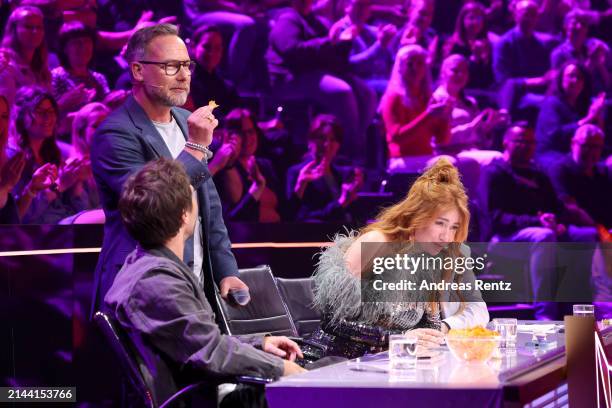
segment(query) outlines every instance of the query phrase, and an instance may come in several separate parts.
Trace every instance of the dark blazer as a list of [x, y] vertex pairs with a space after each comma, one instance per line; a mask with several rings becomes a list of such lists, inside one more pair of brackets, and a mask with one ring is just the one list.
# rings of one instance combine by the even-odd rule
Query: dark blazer
[[[131, 95], [123, 105], [113, 112], [101, 125], [97, 130], [91, 146], [91, 157], [93, 172], [99, 191], [101, 203], [106, 217], [103, 246], [95, 272], [92, 314], [99, 308], [105, 295], [112, 284], [127, 255], [135, 248], [136, 244], [123, 226], [118, 209], [118, 203], [122, 187], [129, 176], [140, 169], [146, 163], [160, 157], [172, 158], [171, 154], [162, 138], [144, 111]], [[221, 203], [206, 162], [201, 162], [184, 150], [176, 159], [183, 164], [198, 197], [199, 215], [202, 219], [204, 255], [203, 266], [204, 277], [213, 275], [217, 284], [225, 277], [238, 275], [238, 270], [222, 215]], [[190, 112], [180, 108], [172, 108], [172, 113], [184, 135], [188, 135], [187, 120]]]

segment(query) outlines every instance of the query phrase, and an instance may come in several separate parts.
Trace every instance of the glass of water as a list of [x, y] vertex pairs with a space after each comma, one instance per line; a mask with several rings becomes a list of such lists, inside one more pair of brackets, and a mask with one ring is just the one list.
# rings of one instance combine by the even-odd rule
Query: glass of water
[[418, 339], [415, 334], [405, 333], [407, 334], [395, 334], [389, 336], [389, 355], [390, 367], [392, 370], [397, 369], [415, 368], [417, 358], [416, 353]]
[[501, 339], [499, 346], [501, 352], [512, 353], [516, 352], [517, 326], [517, 319], [513, 318], [497, 318], [493, 320], [495, 330], [500, 333]]
[[588, 304], [576, 304], [574, 305], [573, 306], [573, 315], [576, 316], [588, 317], [589, 316], [594, 316], [594, 305]]

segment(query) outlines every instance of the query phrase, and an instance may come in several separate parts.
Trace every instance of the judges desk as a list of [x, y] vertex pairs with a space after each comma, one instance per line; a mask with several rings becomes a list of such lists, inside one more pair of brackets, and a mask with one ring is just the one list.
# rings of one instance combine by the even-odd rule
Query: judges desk
[[[563, 322], [519, 322], [516, 355], [494, 358], [483, 364], [461, 362], [452, 356], [447, 346], [440, 347], [440, 356], [431, 360], [418, 360], [416, 368], [402, 371], [398, 375], [390, 372], [387, 352], [314, 370], [301, 374], [283, 378], [266, 387], [266, 395], [271, 408], [291, 407], [297, 408], [375, 407], [379, 408], [416, 407], [452, 408], [509, 407], [520, 407], [535, 400], [533, 407], [543, 407], [556, 400], [559, 407], [567, 406], [567, 387], [565, 383], [565, 360]], [[547, 340], [557, 342], [545, 348], [535, 348], [526, 344], [532, 340], [534, 329], [548, 331]]]

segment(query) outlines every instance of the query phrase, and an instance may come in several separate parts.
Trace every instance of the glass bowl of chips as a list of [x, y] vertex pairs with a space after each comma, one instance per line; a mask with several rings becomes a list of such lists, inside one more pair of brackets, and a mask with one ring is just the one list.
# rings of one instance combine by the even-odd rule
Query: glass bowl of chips
[[469, 329], [451, 329], [446, 336], [446, 342], [450, 350], [454, 357], [463, 362], [479, 363], [483, 363], [489, 360], [493, 354], [501, 339], [500, 333], [496, 331], [487, 329], [481, 326], [477, 326]]

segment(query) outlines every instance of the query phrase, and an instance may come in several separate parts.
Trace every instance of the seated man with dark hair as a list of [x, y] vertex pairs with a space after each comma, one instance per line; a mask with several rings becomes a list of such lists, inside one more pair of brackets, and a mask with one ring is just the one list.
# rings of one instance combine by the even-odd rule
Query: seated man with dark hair
[[[126, 182], [119, 203], [121, 218], [131, 236], [138, 242], [138, 246], [127, 258], [104, 299], [104, 306], [127, 332], [140, 336], [173, 370], [173, 379], [178, 385], [201, 380], [203, 376], [226, 376], [245, 375], [275, 378], [305, 371], [291, 360], [302, 354], [297, 344], [285, 337], [255, 335], [236, 337], [221, 334], [215, 322], [213, 311], [196, 276], [183, 261], [184, 242], [193, 234], [198, 213], [196, 197], [183, 166], [178, 162], [162, 158], [147, 164]], [[255, 405], [263, 404], [263, 392], [256, 399]], [[169, 390], [158, 390], [159, 395], [169, 396]]]
[[[481, 180], [482, 199], [488, 210], [492, 225], [493, 242], [531, 242], [529, 265], [533, 295], [536, 301], [536, 317], [540, 320], [559, 319], [563, 311], [552, 300], [556, 299], [562, 279], [575, 278], [575, 293], [589, 294], [592, 265], [592, 254], [585, 251], [572, 256], [572, 270], [578, 273], [563, 275], [557, 270], [565, 266], [566, 260], [560, 261], [555, 246], [549, 243], [562, 242], [596, 242], [597, 236], [595, 228], [587, 226], [579, 226], [569, 223], [571, 214], [562, 202], [557, 197], [551, 182], [546, 174], [532, 164], [535, 151], [535, 133], [524, 123], [512, 125], [504, 135], [504, 150], [502, 158], [493, 161], [483, 169]], [[506, 251], [511, 246], [505, 246]]]
[[577, 129], [571, 141], [571, 153], [554, 165], [550, 171], [552, 181], [559, 196], [567, 206], [573, 208], [582, 216], [580, 220], [585, 225], [601, 224], [608, 228], [612, 228], [612, 195], [608, 192], [612, 191], [612, 175], [606, 165], [600, 161], [604, 144], [605, 135], [600, 128], [592, 124], [586, 124]]

